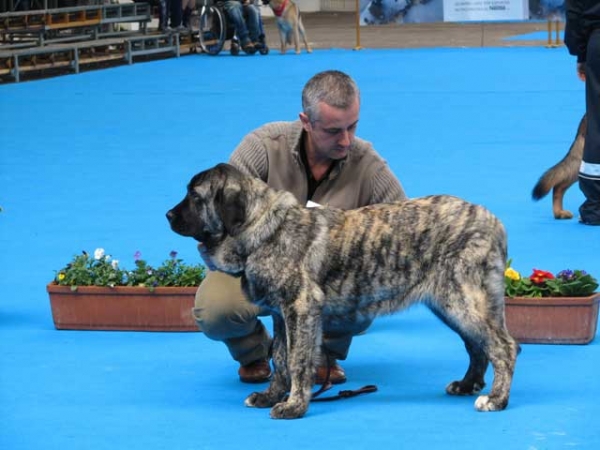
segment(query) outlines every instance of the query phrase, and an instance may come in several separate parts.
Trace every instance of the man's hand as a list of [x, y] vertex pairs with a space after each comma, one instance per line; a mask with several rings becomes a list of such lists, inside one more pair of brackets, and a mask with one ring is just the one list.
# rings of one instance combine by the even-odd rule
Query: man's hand
[[585, 68], [585, 63], [581, 62], [579, 62], [578, 61], [576, 71], [577, 69], [577, 74], [580, 80], [584, 82], [586, 81]]
[[217, 270], [217, 269], [212, 262], [209, 255], [205, 245], [201, 242], [199, 242], [197, 247], [201, 257], [209, 270], [213, 271]]

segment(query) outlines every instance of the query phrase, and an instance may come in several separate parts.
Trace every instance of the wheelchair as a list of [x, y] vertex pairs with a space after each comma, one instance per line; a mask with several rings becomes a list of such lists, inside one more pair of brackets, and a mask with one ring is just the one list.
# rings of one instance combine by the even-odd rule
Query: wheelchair
[[[235, 56], [239, 55], [241, 48], [240, 42], [236, 35], [233, 24], [228, 20], [226, 11], [224, 9], [224, 2], [221, 0], [198, 0], [196, 6], [191, 15], [189, 25], [192, 31], [192, 35], [197, 39], [202, 52], [206, 53], [213, 56], [218, 55], [223, 49], [226, 41], [230, 41], [230, 53]], [[261, 55], [265, 55], [269, 53], [269, 49], [266, 43], [262, 19], [259, 20], [260, 28], [257, 50]]]

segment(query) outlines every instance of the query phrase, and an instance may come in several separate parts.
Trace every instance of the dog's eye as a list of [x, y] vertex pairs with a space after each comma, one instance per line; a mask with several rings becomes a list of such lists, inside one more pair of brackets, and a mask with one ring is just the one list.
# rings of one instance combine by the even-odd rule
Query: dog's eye
[[195, 191], [191, 191], [190, 195], [190, 199], [192, 200], [195, 205], [201, 205], [203, 202], [202, 198], [195, 193]]

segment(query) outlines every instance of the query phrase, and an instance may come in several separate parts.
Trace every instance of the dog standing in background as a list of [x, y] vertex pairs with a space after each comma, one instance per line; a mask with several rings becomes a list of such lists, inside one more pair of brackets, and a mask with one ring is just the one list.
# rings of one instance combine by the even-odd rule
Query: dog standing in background
[[251, 302], [271, 311], [274, 330], [273, 353], [274, 375], [266, 391], [252, 393], [244, 402], [249, 407], [271, 408], [271, 418], [288, 419], [302, 417], [308, 409], [314, 378], [315, 362], [320, 355], [320, 343], [323, 332], [340, 332], [365, 319], [402, 310], [416, 303], [422, 303], [463, 339], [469, 358], [469, 365], [464, 378], [448, 383], [445, 391], [451, 395], [478, 395], [485, 385], [484, 376], [490, 362], [495, 372], [490, 393], [478, 396], [474, 407], [480, 411], [496, 411], [506, 409], [519, 346], [506, 329], [504, 310], [504, 275], [507, 253], [507, 237], [503, 224], [485, 208], [450, 196], [431, 196], [389, 204], [373, 205], [347, 211], [331, 208], [305, 208], [291, 193], [272, 189], [259, 179], [244, 174], [230, 165], [221, 164], [192, 177], [185, 198], [166, 214], [172, 230], [181, 235], [192, 237], [203, 244], [202, 256], [207, 266], [241, 278], [242, 289]]
[[574, 215], [569, 211], [563, 209], [563, 201], [565, 193], [578, 179], [578, 175], [582, 159], [585, 140], [585, 136], [587, 129], [587, 119], [585, 113], [579, 124], [575, 138], [568, 152], [561, 161], [549, 169], [542, 175], [532, 191], [532, 198], [537, 201], [546, 196], [552, 188], [553, 196], [552, 206], [555, 219], [571, 219]]
[[286, 50], [287, 44], [294, 45], [296, 54], [300, 54], [300, 37], [302, 37], [307, 52], [311, 53], [312, 49], [307, 40], [299, 8], [292, 0], [263, 0], [263, 4], [268, 4], [274, 13], [280, 37], [281, 47], [281, 54], [285, 54]]

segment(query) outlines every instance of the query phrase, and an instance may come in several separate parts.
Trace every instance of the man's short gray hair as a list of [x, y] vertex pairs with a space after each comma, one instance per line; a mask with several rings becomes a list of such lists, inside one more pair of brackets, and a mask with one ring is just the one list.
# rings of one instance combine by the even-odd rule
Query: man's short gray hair
[[302, 103], [303, 111], [308, 117], [311, 122], [319, 120], [319, 110], [318, 106], [321, 101], [330, 106], [341, 109], [348, 109], [358, 97], [360, 101], [360, 92], [354, 80], [349, 76], [341, 71], [333, 70], [328, 70], [316, 74], [307, 82], [302, 92]]

